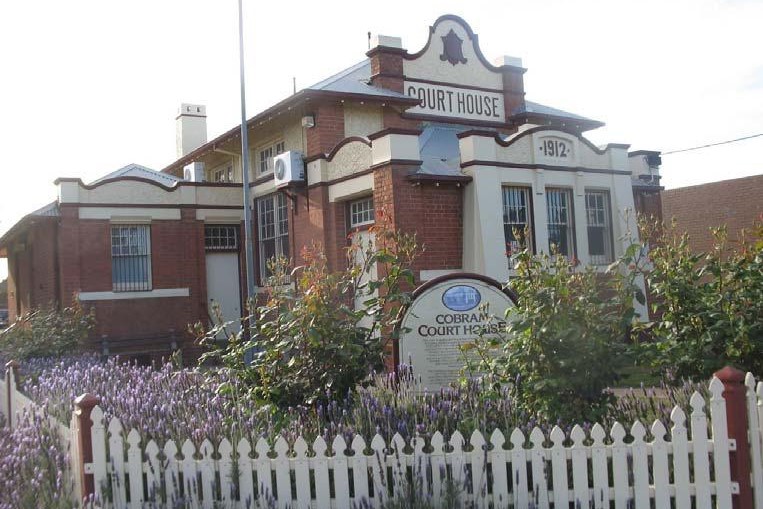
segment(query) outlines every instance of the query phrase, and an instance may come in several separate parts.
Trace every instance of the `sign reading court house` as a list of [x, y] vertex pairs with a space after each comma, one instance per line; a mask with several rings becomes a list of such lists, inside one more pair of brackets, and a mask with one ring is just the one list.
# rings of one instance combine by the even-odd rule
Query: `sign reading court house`
[[485, 337], [495, 334], [506, 325], [505, 316], [506, 310], [515, 306], [511, 296], [501, 288], [500, 284], [489, 278], [474, 274], [461, 273], [440, 277], [426, 283], [416, 290], [413, 301], [403, 317], [398, 351], [400, 362], [410, 362], [417, 376], [421, 377], [423, 388], [437, 389], [457, 379], [464, 364], [464, 357], [460, 349], [461, 345], [471, 342], [480, 336]]

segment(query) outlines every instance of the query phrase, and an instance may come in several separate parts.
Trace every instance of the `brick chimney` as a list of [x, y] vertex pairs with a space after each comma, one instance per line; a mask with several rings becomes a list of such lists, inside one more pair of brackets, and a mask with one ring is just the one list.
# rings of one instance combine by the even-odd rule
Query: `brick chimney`
[[375, 35], [372, 41], [372, 48], [366, 53], [371, 61], [371, 85], [403, 93], [403, 55], [405, 51], [402, 47], [402, 42], [401, 38], [381, 35]]

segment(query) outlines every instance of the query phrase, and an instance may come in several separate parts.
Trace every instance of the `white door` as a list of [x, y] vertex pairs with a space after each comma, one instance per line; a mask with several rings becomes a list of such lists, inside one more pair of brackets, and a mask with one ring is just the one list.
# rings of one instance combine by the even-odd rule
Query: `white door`
[[[367, 246], [374, 243], [375, 239], [373, 234], [366, 230], [356, 232], [355, 235], [357, 236], [355, 241], [361, 246]], [[377, 268], [375, 264], [370, 267], [369, 272], [365, 273], [361, 276], [360, 282], [363, 283], [377, 279]], [[357, 310], [363, 308], [363, 302], [378, 295], [378, 291], [374, 291], [372, 295], [357, 295], [355, 298], [355, 309]], [[366, 316], [357, 324], [363, 327], [369, 327], [373, 324], [371, 316]], [[355, 264], [362, 264], [362, 255], [360, 252], [356, 252]]]
[[[224, 321], [237, 321], [241, 316], [238, 252], [206, 252], [206, 273], [208, 306], [210, 317], [216, 321], [214, 307], [218, 306]], [[237, 323], [234, 327], [229, 327], [229, 332], [236, 332], [240, 329]]]

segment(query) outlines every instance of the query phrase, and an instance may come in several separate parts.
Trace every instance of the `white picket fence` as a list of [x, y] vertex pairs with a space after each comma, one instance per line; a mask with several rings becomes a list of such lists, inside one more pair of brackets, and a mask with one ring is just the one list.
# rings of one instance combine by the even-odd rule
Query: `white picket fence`
[[[568, 436], [556, 426], [547, 437], [537, 427], [527, 436], [515, 429], [507, 439], [498, 429], [487, 437], [476, 431], [467, 439], [457, 432], [446, 441], [439, 432], [426, 441], [418, 437], [407, 443], [397, 434], [388, 444], [378, 435], [369, 444], [357, 435], [349, 445], [339, 436], [329, 445], [321, 437], [309, 444], [300, 437], [290, 446], [282, 437], [271, 446], [262, 438], [252, 445], [248, 440], [194, 443], [189, 440], [160, 444], [144, 441], [136, 429], [126, 432], [117, 418], [104, 423], [103, 412], [97, 405], [91, 412], [92, 462], [82, 462], [83, 441], [78, 419], [73, 415], [70, 428], [58, 423], [62, 438], [71, 448], [75, 493], [83, 493], [82, 474], [93, 477], [97, 507], [122, 508], [166, 507], [211, 508], [279, 507], [312, 508], [378, 507], [393, 496], [425, 495], [438, 508], [451, 486], [461, 493], [458, 507], [499, 508], [609, 508], [622, 509], [677, 508], [730, 508], [740, 484], [732, 482], [729, 453], [736, 450], [736, 441], [728, 438], [723, 384], [714, 377], [709, 386], [709, 402], [696, 392], [691, 399], [689, 416], [677, 407], [673, 409], [669, 430], [658, 420], [648, 428], [638, 422], [627, 428], [616, 422], [609, 431], [597, 424], [587, 432], [576, 425]], [[763, 509], [763, 386], [748, 373], [745, 382], [754, 509]], [[0, 411], [9, 417], [26, 408], [39, 412], [39, 407], [15, 389], [13, 374], [0, 383]]]
[[[93, 462], [85, 468], [94, 475], [97, 498], [113, 508], [144, 508], [149, 501], [163, 501], [169, 507], [271, 507], [322, 508], [378, 507], [391, 496], [410, 496], [410, 479], [420, 479], [412, 485], [416, 493], [425, 493], [438, 508], [449, 484], [461, 488], [460, 507], [499, 508], [611, 508], [732, 508], [732, 496], [740, 487], [731, 480], [729, 454], [737, 444], [728, 438], [723, 383], [714, 378], [709, 385], [709, 402], [696, 392], [691, 399], [691, 413], [687, 416], [678, 406], [672, 410], [670, 430], [657, 420], [649, 429], [637, 421], [628, 430], [618, 422], [608, 432], [597, 423], [588, 433], [576, 425], [568, 437], [556, 426], [547, 437], [537, 427], [527, 436], [517, 429], [507, 438], [497, 429], [487, 439], [476, 430], [468, 439], [456, 432], [446, 441], [438, 431], [427, 444], [420, 437], [407, 444], [398, 434], [388, 444], [378, 435], [369, 444], [357, 435], [349, 445], [339, 436], [329, 445], [320, 437], [310, 445], [300, 437], [291, 447], [280, 437], [272, 447], [262, 438], [253, 445], [245, 439], [232, 443], [225, 438], [216, 446], [207, 439], [197, 447], [189, 440], [159, 444], [153, 441], [144, 444], [136, 429], [126, 433], [116, 418], [105, 424], [101, 408], [95, 407], [92, 413]], [[756, 508], [763, 509], [760, 423], [763, 419], [763, 386], [748, 375], [746, 384]]]

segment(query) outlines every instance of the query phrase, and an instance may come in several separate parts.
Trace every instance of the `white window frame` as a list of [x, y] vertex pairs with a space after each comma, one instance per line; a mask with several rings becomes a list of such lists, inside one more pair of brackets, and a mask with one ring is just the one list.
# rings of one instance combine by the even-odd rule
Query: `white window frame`
[[[278, 192], [256, 199], [257, 213], [257, 220], [260, 284], [265, 285], [270, 275], [267, 266], [269, 259], [275, 256], [289, 256], [289, 233], [288, 206], [286, 197], [283, 193]], [[266, 257], [266, 241], [274, 244], [272, 256]]]
[[228, 164], [227, 166], [213, 170], [213, 182], [218, 183], [230, 183], [234, 182], [233, 173], [233, 164]]
[[549, 249], [553, 249], [553, 244], [551, 236], [551, 231], [557, 227], [562, 227], [566, 228], [566, 241], [568, 248], [568, 252], [563, 252], [560, 244], [556, 244], [557, 250], [557, 254], [572, 258], [576, 258], [575, 230], [574, 207], [574, 202], [572, 190], [568, 188], [556, 187], [546, 187], [547, 227]]
[[[112, 224], [110, 229], [112, 272], [112, 288], [114, 292], [152, 291], [151, 229], [149, 224]], [[145, 274], [141, 280], [131, 281], [124, 281], [129, 278], [132, 269], [129, 258], [135, 258], [140, 264], [140, 269]], [[143, 258], [142, 264], [138, 259]]]
[[[524, 249], [527, 248], [533, 251], [533, 224], [532, 193], [531, 187], [518, 185], [504, 185], [502, 188], [502, 205], [504, 232], [504, 238], [507, 256], [512, 256]], [[520, 239], [515, 239], [513, 233], [514, 228], [528, 231], [528, 238], [524, 239], [524, 247]], [[510, 203], [520, 198], [524, 198], [524, 204], [518, 203]], [[525, 216], [524, 222], [518, 220], [523, 212]]]
[[[604, 190], [586, 189], [585, 194], [586, 218], [586, 223], [588, 235], [588, 253], [591, 265], [607, 265], [614, 261], [612, 218], [610, 195], [609, 190]], [[603, 254], [593, 254], [591, 245], [592, 239], [591, 233], [594, 228], [603, 230], [602, 234], [602, 239], [604, 250]]]
[[257, 166], [259, 175], [263, 175], [273, 171], [274, 167], [274, 157], [279, 154], [285, 152], [285, 143], [282, 139], [264, 147], [261, 147], [258, 151]]
[[239, 225], [215, 224], [205, 224], [205, 250], [217, 252], [224, 251], [239, 251]]
[[349, 225], [351, 229], [373, 224], [375, 223], [375, 213], [373, 196], [363, 198], [349, 202], [349, 208], [348, 212], [349, 216]]

